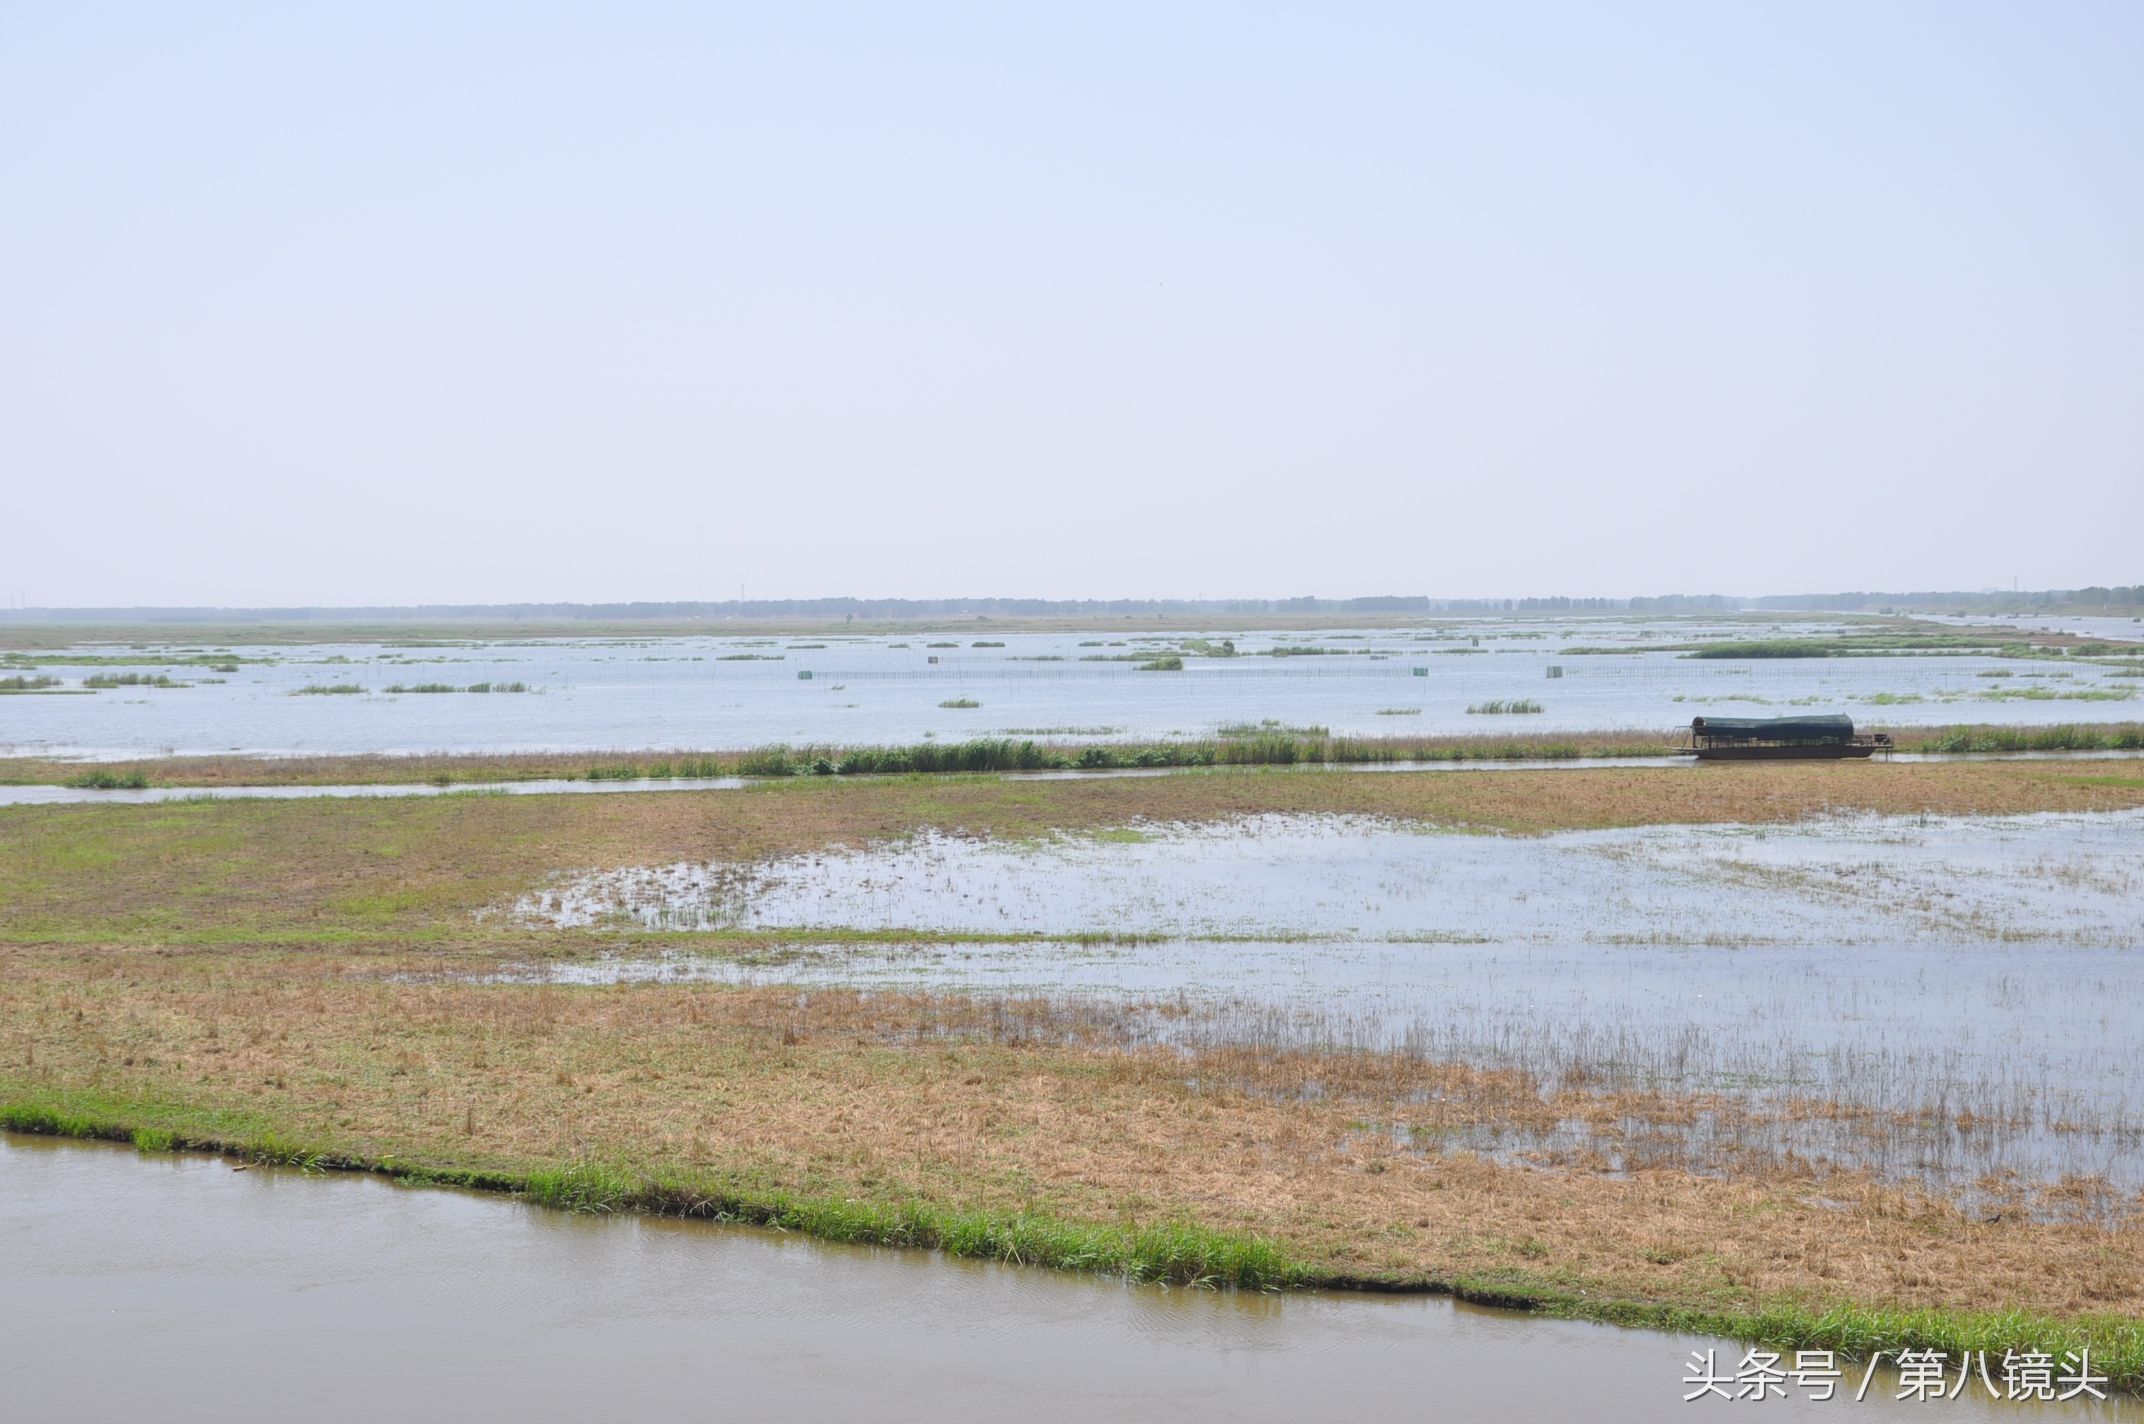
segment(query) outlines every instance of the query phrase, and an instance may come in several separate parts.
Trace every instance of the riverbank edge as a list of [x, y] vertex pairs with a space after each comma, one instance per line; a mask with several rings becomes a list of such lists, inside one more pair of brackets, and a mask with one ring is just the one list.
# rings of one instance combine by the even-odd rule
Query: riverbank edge
[[1191, 1222], [1114, 1227], [1048, 1217], [953, 1211], [918, 1200], [870, 1201], [759, 1189], [717, 1178], [641, 1174], [584, 1160], [556, 1167], [459, 1166], [406, 1158], [373, 1157], [295, 1141], [266, 1130], [243, 1133], [183, 1104], [154, 1104], [0, 1087], [0, 1130], [34, 1136], [130, 1143], [143, 1152], [199, 1151], [262, 1165], [374, 1175], [412, 1186], [441, 1186], [513, 1196], [550, 1208], [589, 1213], [626, 1212], [791, 1231], [836, 1243], [937, 1250], [950, 1255], [1170, 1284], [1272, 1291], [1305, 1289], [1431, 1295], [1554, 1318], [1723, 1337], [1780, 1350], [1830, 1350], [1847, 1360], [1892, 1359], [1902, 1350], [1938, 1350], [1954, 1363], [1976, 1352], [2045, 1351], [2055, 1357], [2090, 1349], [2093, 1370], [2123, 1394], [2144, 1396], [2144, 1322], [2107, 1316], [2061, 1319], [2018, 1312], [1986, 1313], [1839, 1304], [1820, 1311], [1797, 1302], [1775, 1301], [1734, 1308], [1594, 1295], [1533, 1276], [1401, 1277], [1320, 1270], [1291, 1257], [1283, 1246], [1263, 1237], [1211, 1230]]
[[[725, 750], [620, 749], [579, 753], [379, 753], [291, 757], [252, 755], [163, 756], [92, 762], [39, 757], [0, 757], [0, 785], [120, 789], [367, 785], [484, 786], [536, 780], [585, 782], [787, 778], [1147, 770], [1633, 760], [1661, 761], [1685, 754], [1670, 735], [1642, 729], [1540, 735], [1350, 736], [1282, 729], [1238, 737], [1068, 742], [1010, 736], [906, 745], [787, 745]], [[2002, 755], [2056, 752], [2144, 752], [2144, 722], [2047, 724], [1957, 724], [1890, 729], [1895, 751], [1916, 755]]]

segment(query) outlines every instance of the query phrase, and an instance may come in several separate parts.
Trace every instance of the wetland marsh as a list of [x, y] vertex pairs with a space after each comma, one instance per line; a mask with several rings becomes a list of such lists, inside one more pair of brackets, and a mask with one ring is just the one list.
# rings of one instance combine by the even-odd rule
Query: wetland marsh
[[[1552, 724], [1592, 673], [1685, 715], [1710, 678], [1789, 677], [1823, 689], [1901, 661], [1950, 676], [1992, 659], [1990, 686], [2120, 684], [2119, 670], [2061, 651], [1869, 647], [1850, 657], [1717, 659], [1674, 649], [1561, 653], [1563, 677], [1478, 689], [1444, 668], [1521, 665], [1549, 639], [1508, 630], [1511, 653], [1477, 630], [1425, 633], [1477, 656], [1342, 651], [1349, 637], [1156, 641], [1010, 633], [927, 654], [1000, 663], [847, 682], [797, 678], [785, 659], [848, 651], [832, 636], [696, 666], [690, 644], [397, 652], [395, 679], [234, 650], [262, 716], [320, 718], [301, 758], [121, 759], [92, 770], [26, 757], [0, 821], [0, 1121], [24, 1130], [139, 1139], [505, 1190], [583, 1210], [694, 1214], [945, 1253], [1241, 1289], [1371, 1286], [1847, 1351], [2086, 1345], [2125, 1388], [2144, 1386], [2144, 1087], [2131, 1060], [2144, 996], [2144, 782], [2123, 758], [1694, 766], [1659, 762], [1660, 733], [1552, 732], [1595, 756], [1528, 765], [1541, 739], [1417, 737], [1422, 764], [1369, 758], [1373, 776], [1230, 760], [1332, 759], [1359, 693], [1364, 725], [1465, 723], [1468, 706], [1528, 692]], [[675, 746], [731, 667], [756, 718], [871, 682], [965, 725], [994, 718], [1051, 752], [990, 740], [818, 753], [498, 752], [589, 737], [571, 658]], [[2117, 699], [2062, 724], [1930, 736], [2003, 746], [2129, 737]], [[1018, 704], [1014, 686], [1081, 687], [1120, 707], [1176, 707], [1165, 722]], [[68, 699], [224, 697], [238, 679], [186, 687], [136, 683]], [[609, 676], [640, 658], [669, 658], [682, 701]], [[461, 689], [464, 695], [286, 694], [352, 684]], [[1033, 679], [1020, 658], [1112, 659]], [[40, 744], [48, 754], [114, 753], [98, 735]], [[384, 730], [439, 708], [421, 744]], [[465, 778], [529, 776], [491, 795]], [[471, 665], [410, 673], [418, 655]]]
[[214, 800], [0, 808], [0, 1106], [14, 1126], [166, 1140], [524, 1187], [571, 1204], [719, 1210], [867, 1240], [1215, 1282], [1373, 1284], [1843, 1348], [2066, 1340], [2144, 1381], [2133, 1024], [2142, 779], [2096, 763], [2000, 761], [1332, 775], [1249, 768], [1151, 778], [799, 777], [711, 793]]
[[[118, 759], [152, 756], [609, 752], [618, 748], [907, 745], [935, 738], [1004, 737], [1068, 742], [1197, 740], [1228, 726], [1320, 727], [1336, 736], [1379, 737], [1404, 715], [1410, 735], [1469, 735], [1487, 719], [1470, 708], [1527, 709], [1527, 735], [1666, 731], [1709, 709], [1729, 713], [1817, 705], [1902, 727], [1999, 720], [2031, 726], [2138, 716], [2137, 651], [2035, 630], [1970, 630], [1901, 620], [1561, 617], [1438, 619], [1420, 626], [1191, 633], [997, 630], [990, 636], [937, 640], [921, 634], [539, 638], [462, 637], [448, 632], [393, 641], [162, 644], [146, 642], [27, 646], [0, 654], [0, 672], [25, 681], [25, 695], [0, 699], [0, 750], [16, 756]], [[498, 687], [522, 696], [466, 695]]]

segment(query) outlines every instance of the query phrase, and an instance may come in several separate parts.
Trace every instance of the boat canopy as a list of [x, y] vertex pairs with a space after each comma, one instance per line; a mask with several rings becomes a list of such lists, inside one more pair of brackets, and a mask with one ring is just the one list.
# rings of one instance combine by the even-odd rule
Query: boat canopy
[[1848, 716], [1832, 714], [1763, 719], [1696, 717], [1691, 724], [1693, 735], [1717, 742], [1827, 743], [1852, 741], [1854, 731], [1853, 720]]

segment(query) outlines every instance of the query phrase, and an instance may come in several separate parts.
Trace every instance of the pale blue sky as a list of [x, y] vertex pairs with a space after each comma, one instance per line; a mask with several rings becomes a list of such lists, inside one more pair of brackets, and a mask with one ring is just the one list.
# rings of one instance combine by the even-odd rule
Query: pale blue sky
[[1509, 4], [1377, 6], [34, 5], [0, 4], [0, 593], [38, 603], [251, 603], [853, 595], [1603, 594], [2137, 582], [2144, 499], [2144, 6], [2132, 4]]

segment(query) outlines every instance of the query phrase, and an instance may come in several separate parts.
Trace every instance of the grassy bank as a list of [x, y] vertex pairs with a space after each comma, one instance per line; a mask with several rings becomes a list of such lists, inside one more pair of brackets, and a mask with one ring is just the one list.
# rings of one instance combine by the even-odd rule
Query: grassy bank
[[[471, 786], [533, 780], [647, 780], [888, 775], [1246, 766], [1327, 766], [1667, 758], [1676, 754], [1676, 735], [1640, 730], [1583, 733], [1398, 736], [1335, 736], [1321, 730], [1252, 727], [1203, 739], [1066, 743], [1040, 738], [986, 738], [885, 747], [779, 746], [727, 751], [617, 751], [598, 753], [164, 757], [100, 763], [98, 769], [128, 785], [210, 789], [229, 786], [422, 784]], [[2025, 727], [1966, 723], [1893, 730], [1897, 750], [1918, 753], [2012, 753], [2022, 751], [2144, 751], [2144, 722], [2109, 722]], [[0, 758], [0, 785], [84, 785], [82, 763], [38, 758]], [[1538, 703], [1504, 705], [1538, 710]]]
[[1416, 1158], [1349, 1134], [1366, 1090], [1334, 1071], [1335, 1102], [1300, 1102], [1232, 1087], [1223, 1065], [1038, 1042], [967, 1000], [834, 994], [812, 1007], [773, 991], [645, 986], [624, 990], [350, 982], [344, 966], [297, 956], [116, 962], [101, 974], [88, 956], [30, 956], [5, 988], [0, 1128], [133, 1142], [147, 1152], [194, 1147], [307, 1170], [353, 1170], [520, 1195], [565, 1210], [650, 1212], [772, 1226], [826, 1237], [1181, 1283], [1431, 1291], [1580, 1318], [1716, 1332], [1780, 1346], [1848, 1351], [2084, 1348], [2124, 1388], [2144, 1389], [2136, 1227], [1980, 1223], [1931, 1201], [1858, 1181], [1792, 1180], [1722, 1182], [1651, 1170], [1627, 1180], [1506, 1169], [1463, 1154]]
[[1485, 832], [1526, 833], [1666, 823], [1774, 822], [1830, 813], [1967, 814], [2108, 810], [2144, 805], [2144, 778], [2109, 774], [2108, 763], [1990, 762], [1914, 764], [1774, 763], [1692, 769], [1632, 768], [1334, 776], [1245, 767], [1149, 778], [1010, 780], [998, 777], [902, 776], [780, 779], [725, 793], [188, 801], [136, 806], [86, 804], [0, 807], [0, 941], [156, 937], [172, 942], [469, 938], [495, 932], [473, 919], [479, 909], [530, 890], [556, 869], [756, 858], [882, 841], [925, 830], [1014, 840], [1147, 822], [1206, 822], [1259, 813], [1368, 815]]
[[[1400, 737], [1335, 737], [1326, 733], [1252, 728], [1235, 735], [1168, 741], [1054, 742], [1044, 738], [988, 738], [894, 746], [775, 746], [736, 750], [624, 750], [596, 753], [369, 755], [313, 757], [169, 757], [105, 763], [106, 769], [145, 776], [154, 785], [176, 787], [331, 784], [479, 784], [541, 779], [601, 780], [860, 775], [1263, 765], [1317, 765], [1663, 757], [1673, 754], [1672, 740], [1656, 732], [1632, 731], [1579, 734]], [[82, 771], [80, 763], [34, 758], [0, 759], [0, 784], [58, 784]]]
[[554, 1166], [371, 1158], [291, 1140], [268, 1129], [235, 1133], [226, 1114], [196, 1113], [166, 1104], [153, 1107], [60, 1095], [0, 1103], [0, 1130], [79, 1139], [128, 1142], [145, 1152], [208, 1151], [263, 1165], [370, 1173], [410, 1183], [517, 1194], [546, 1207], [589, 1213], [632, 1212], [796, 1231], [835, 1242], [942, 1250], [951, 1255], [1189, 1285], [1276, 1289], [1319, 1284], [1312, 1273], [1260, 1238], [1216, 1233], [1185, 1222], [1130, 1228], [983, 1212], [948, 1212], [921, 1201], [877, 1202], [790, 1193], [703, 1175], [646, 1176], [581, 1160]]
[[2118, 764], [1827, 763], [1336, 776], [1226, 767], [1169, 777], [1029, 780], [950, 775], [786, 777], [719, 794], [236, 801], [0, 807], [0, 1127], [237, 1152], [265, 1162], [371, 1171], [510, 1192], [567, 1209], [653, 1211], [770, 1224], [829, 1236], [1177, 1281], [1429, 1290], [1596, 1319], [1717, 1331], [1792, 1348], [2090, 1348], [2102, 1371], [2144, 1388], [2144, 1220], [2130, 1203], [2097, 1215], [1975, 1209], [1866, 1175], [1730, 1154], [1697, 1169], [1661, 1157], [1520, 1167], [1461, 1144], [1575, 1121], [1638, 1136], [1703, 1118], [1739, 1145], [1756, 1108], [1724, 1094], [1557, 1084], [1536, 1073], [1404, 1054], [1155, 1034], [1182, 1006], [1109, 1003], [659, 980], [598, 986], [530, 982], [501, 972], [545, 955], [633, 954], [666, 941], [642, 932], [537, 930], [484, 912], [574, 868], [748, 861], [933, 832], [1012, 839], [1269, 813], [1347, 813], [1504, 835], [1660, 823], [1771, 823], [1855, 811], [1961, 815], [2144, 807], [2144, 780]]

